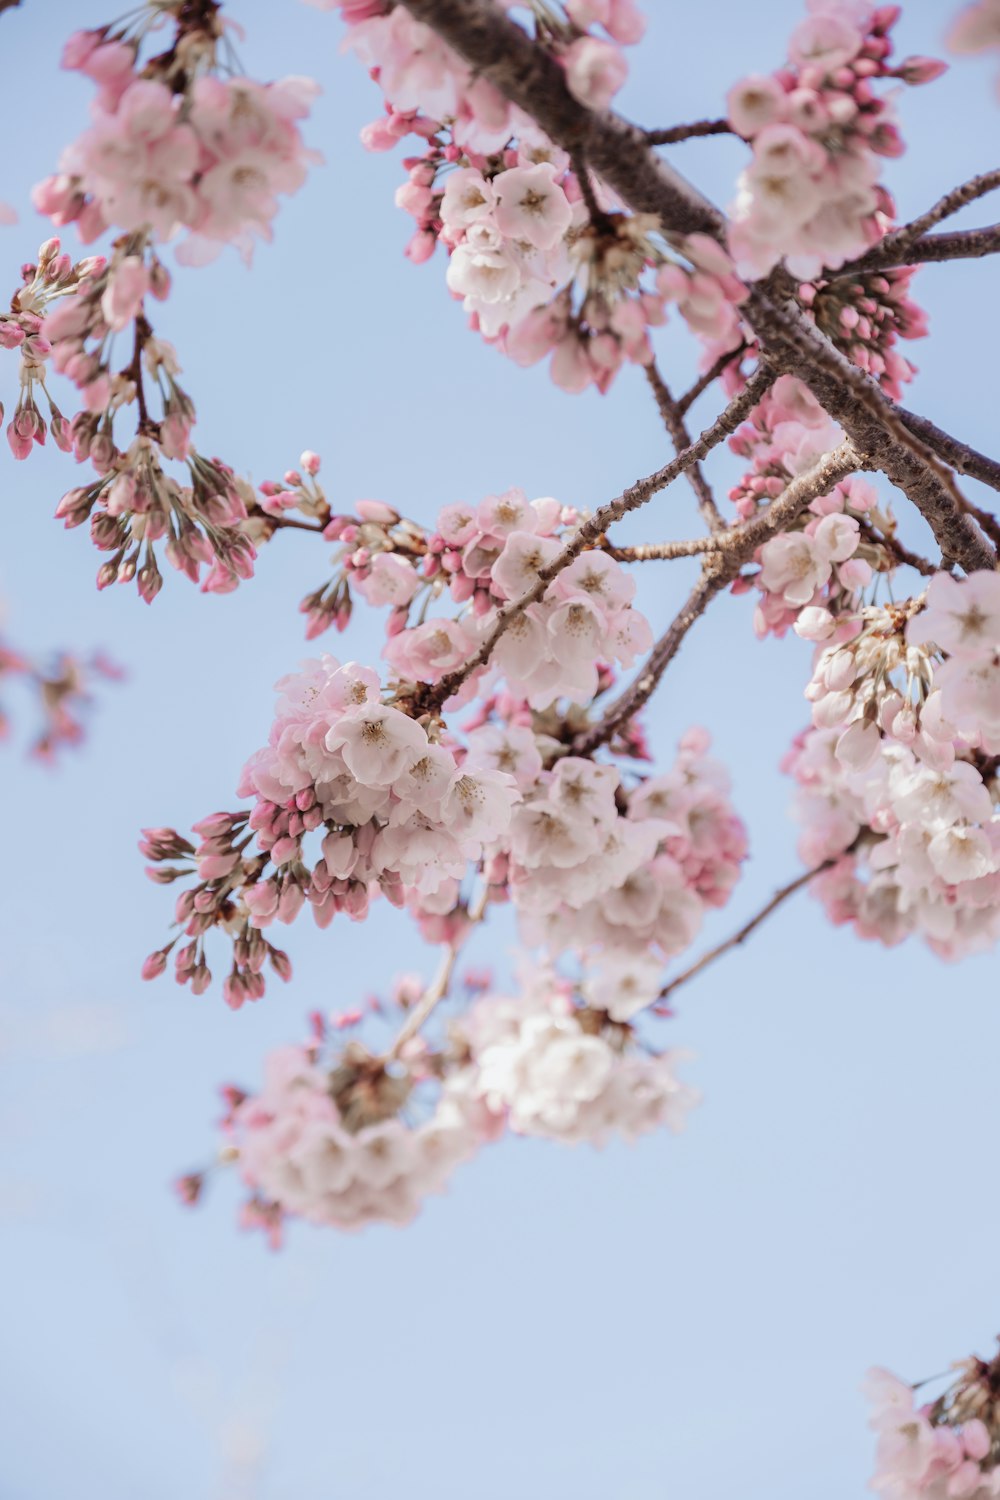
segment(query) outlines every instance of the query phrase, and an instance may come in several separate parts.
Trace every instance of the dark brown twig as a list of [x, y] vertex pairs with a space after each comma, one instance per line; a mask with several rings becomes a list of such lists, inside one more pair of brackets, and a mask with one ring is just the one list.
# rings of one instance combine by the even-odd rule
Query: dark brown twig
[[803, 873], [775, 892], [768, 902], [747, 922], [735, 932], [701, 956], [663, 987], [657, 998], [662, 1001], [717, 959], [741, 944], [777, 909], [788, 899], [817, 876], [835, 865], [841, 856], [836, 856]]
[[[656, 401], [661, 418], [675, 448], [678, 453], [690, 446], [691, 438], [682, 414], [656, 363], [652, 361], [644, 370]], [[721, 530], [725, 523], [720, 513], [711, 488], [699, 464], [693, 463], [687, 471], [687, 477], [698, 502], [699, 510], [705, 523], [711, 531]]]
[[684, 417], [691, 406], [725, 370], [730, 364], [740, 359], [746, 351], [747, 345], [743, 342], [737, 349], [725, 352], [716, 359], [706, 372], [702, 374], [687, 391], [677, 398], [676, 403], [680, 415]]
[[679, 143], [693, 138], [735, 133], [726, 119], [715, 119], [694, 122], [661, 129], [645, 130], [644, 135], [649, 145], [669, 145]]

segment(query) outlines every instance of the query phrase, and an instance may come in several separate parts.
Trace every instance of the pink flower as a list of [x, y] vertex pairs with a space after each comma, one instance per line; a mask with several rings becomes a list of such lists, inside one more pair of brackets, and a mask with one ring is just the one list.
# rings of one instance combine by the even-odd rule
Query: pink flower
[[627, 78], [628, 65], [618, 46], [613, 43], [587, 36], [576, 39], [567, 49], [563, 58], [566, 71], [566, 82], [571, 93], [582, 103], [595, 110], [605, 110]]

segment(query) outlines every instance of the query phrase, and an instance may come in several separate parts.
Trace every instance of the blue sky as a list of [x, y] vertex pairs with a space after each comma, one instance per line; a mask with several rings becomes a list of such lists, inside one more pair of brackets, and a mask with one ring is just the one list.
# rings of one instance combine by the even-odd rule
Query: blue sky
[[[398, 915], [380, 910], [367, 925], [292, 929], [295, 982], [233, 1016], [218, 998], [138, 981], [139, 963], [165, 930], [170, 899], [143, 879], [134, 840], [142, 824], [188, 823], [230, 801], [240, 763], [267, 733], [273, 680], [305, 654], [296, 601], [325, 575], [326, 551], [295, 535], [280, 537], [236, 596], [207, 599], [174, 574], [151, 610], [126, 589], [95, 593], [97, 557], [83, 531], [63, 534], [51, 511], [76, 476], [64, 456], [46, 450], [22, 466], [1, 458], [5, 533], [0, 579], [12, 629], [28, 645], [106, 646], [129, 669], [129, 683], [105, 690], [86, 748], [53, 775], [2, 751], [7, 870], [0, 968], [0, 1129], [6, 1142], [0, 1189], [7, 1272], [0, 1399], [5, 1500], [509, 1500], [713, 1500], [731, 1494], [842, 1500], [864, 1488], [872, 1453], [857, 1385], [871, 1362], [919, 1379], [989, 1341], [999, 1326], [993, 1245], [1000, 1230], [992, 1168], [998, 1022], [994, 958], [947, 967], [914, 945], [888, 953], [830, 928], [806, 896], [681, 994], [669, 1038], [698, 1052], [687, 1074], [706, 1094], [685, 1135], [597, 1153], [513, 1140], [483, 1154], [410, 1229], [345, 1237], [298, 1228], [279, 1257], [235, 1229], [236, 1184], [223, 1181], [196, 1215], [176, 1208], [168, 1181], [210, 1153], [219, 1081], [255, 1082], [266, 1049], [301, 1035], [307, 1010], [344, 1008], [426, 959]], [[205, 447], [262, 480], [316, 447], [334, 506], [375, 495], [418, 517], [512, 484], [592, 507], [662, 462], [666, 445], [640, 375], [627, 371], [608, 398], [563, 396], [540, 370], [521, 372], [470, 335], [444, 288], [441, 260], [417, 270], [401, 258], [409, 221], [392, 206], [399, 161], [362, 152], [356, 132], [378, 112], [378, 94], [354, 60], [340, 56], [338, 21], [299, 5], [244, 0], [231, 8], [249, 34], [241, 52], [252, 76], [312, 72], [325, 87], [307, 135], [326, 155], [248, 274], [234, 255], [178, 278], [161, 330], [178, 345]], [[805, 718], [806, 647], [753, 640], [746, 601], [723, 600], [687, 643], [649, 715], [662, 757], [691, 722], [710, 727], [751, 830], [752, 858], [735, 900], [706, 936], [723, 934], [797, 868], [779, 757]], [[798, 6], [654, 4], [623, 106], [649, 125], [713, 115], [734, 78], [778, 62]], [[46, 230], [27, 210], [27, 193], [83, 122], [89, 86], [54, 71], [63, 34], [110, 17], [61, 0], [27, 0], [0, 20], [13, 68], [32, 82], [0, 98], [8, 149], [2, 195], [23, 209], [22, 225], [0, 233], [11, 282]], [[916, 285], [932, 323], [911, 405], [983, 448], [993, 447], [997, 303], [987, 262], [923, 270]], [[971, 62], [900, 102], [911, 154], [889, 170], [905, 216], [996, 159], [991, 64]], [[679, 147], [674, 159], [721, 203], [730, 196], [742, 150], [725, 139]], [[623, 538], [692, 534], [695, 507], [678, 486], [621, 529]], [[690, 584], [686, 563], [643, 575], [643, 608], [661, 628]], [[943, 15], [935, 0], [915, 0], [899, 29], [900, 53], [936, 51]], [[694, 366], [688, 341], [671, 325], [659, 343], [667, 376], [684, 385]], [[345, 651], [372, 660], [377, 628], [360, 617]], [[509, 931], [501, 926], [473, 955], [504, 967]], [[0, 398], [13, 405], [15, 361], [0, 366]]]

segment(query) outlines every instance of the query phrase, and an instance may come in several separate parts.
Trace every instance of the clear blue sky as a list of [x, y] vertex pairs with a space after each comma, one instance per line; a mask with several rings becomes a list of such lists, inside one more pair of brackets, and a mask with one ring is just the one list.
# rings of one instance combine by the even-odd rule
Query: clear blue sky
[[[0, 1496], [6, 1500], [654, 1500], [848, 1499], [862, 1493], [872, 1455], [858, 1383], [873, 1361], [918, 1379], [990, 1340], [1000, 1323], [994, 1249], [1000, 1224], [992, 1171], [999, 1022], [993, 957], [947, 968], [915, 945], [889, 953], [831, 929], [802, 896], [736, 956], [683, 991], [671, 1037], [699, 1053], [688, 1073], [707, 1095], [685, 1135], [598, 1153], [513, 1141], [485, 1153], [411, 1229], [345, 1237], [298, 1228], [279, 1257], [235, 1230], [236, 1185], [225, 1181], [194, 1216], [176, 1208], [167, 1183], [211, 1152], [219, 1081], [255, 1082], [266, 1049], [301, 1035], [307, 1010], [346, 1007], [422, 958], [397, 913], [318, 934], [303, 922], [289, 935], [297, 980], [234, 1016], [218, 998], [138, 981], [139, 962], [164, 931], [170, 900], [143, 879], [134, 839], [143, 823], [187, 823], [230, 800], [239, 764], [267, 733], [273, 680], [304, 655], [296, 600], [325, 574], [325, 551], [294, 535], [280, 538], [236, 597], [204, 598], [174, 574], [151, 610], [129, 590], [95, 593], [96, 555], [83, 531], [63, 535], [51, 512], [75, 473], [51, 451], [19, 466], [1, 456], [5, 536], [0, 579], [13, 627], [28, 644], [106, 645], [130, 670], [128, 686], [106, 691], [85, 750], [51, 775], [2, 751], [6, 868], [0, 990], [4, 1353], [0, 1366]], [[445, 293], [441, 261], [417, 270], [401, 259], [409, 222], [391, 204], [399, 162], [363, 153], [356, 131], [378, 112], [377, 93], [355, 61], [338, 55], [338, 21], [294, 3], [236, 0], [250, 74], [315, 73], [325, 88], [308, 135], [326, 156], [248, 275], [233, 253], [206, 270], [180, 273], [161, 327], [176, 343], [200, 412], [200, 443], [262, 480], [317, 447], [334, 505], [376, 495], [425, 520], [442, 504], [514, 485], [591, 507], [664, 460], [665, 443], [639, 374], [627, 373], [608, 398], [566, 396], [478, 343]], [[727, 601], [693, 635], [655, 704], [651, 727], [663, 755], [690, 722], [710, 726], [751, 829], [753, 858], [719, 936], [797, 868], [778, 759], [803, 720], [808, 651], [799, 642], [756, 644], [745, 602]], [[713, 115], [736, 76], [777, 63], [798, 6], [651, 2], [652, 26], [623, 103], [648, 125]], [[25, 210], [21, 227], [0, 232], [10, 282], [46, 231], [27, 210], [27, 192], [82, 123], [89, 86], [54, 72], [63, 34], [110, 17], [64, 0], [30, 0], [0, 20], [9, 74], [0, 107], [7, 149], [1, 194]], [[980, 446], [995, 447], [995, 267], [925, 269], [917, 283], [933, 327], [912, 404]], [[906, 215], [995, 160], [998, 119], [989, 63], [961, 63], [944, 82], [901, 99], [912, 154], [889, 170]], [[724, 203], [741, 157], [732, 141], [680, 147], [677, 161]], [[902, 52], [935, 52], [943, 16], [937, 0], [914, 0], [899, 31]], [[662, 627], [689, 582], [682, 563], [643, 578], [645, 610]], [[657, 535], [689, 535], [695, 513], [686, 490], [661, 495], [643, 518]], [[684, 383], [692, 351], [672, 327], [660, 342], [666, 371]], [[475, 958], [506, 963], [504, 931], [480, 944]], [[362, 623], [348, 651], [371, 657], [378, 638]], [[0, 394], [12, 406], [16, 363], [7, 355]]]

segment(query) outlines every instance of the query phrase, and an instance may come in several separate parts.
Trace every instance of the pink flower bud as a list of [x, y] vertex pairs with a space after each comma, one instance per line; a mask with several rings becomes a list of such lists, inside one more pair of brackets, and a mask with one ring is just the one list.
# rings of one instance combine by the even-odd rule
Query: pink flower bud
[[142, 966], [141, 976], [145, 980], [150, 980], [159, 976], [165, 971], [167, 963], [167, 953], [163, 950], [158, 950], [147, 957]]

